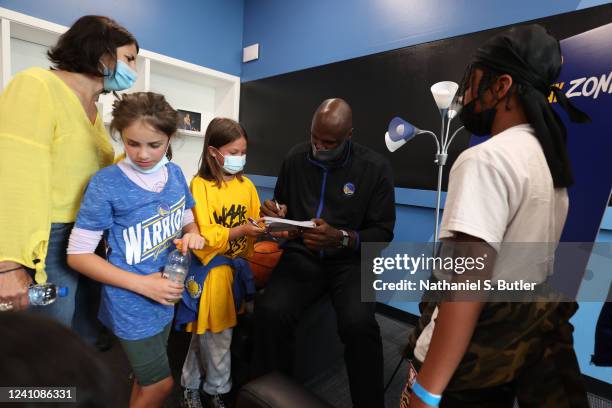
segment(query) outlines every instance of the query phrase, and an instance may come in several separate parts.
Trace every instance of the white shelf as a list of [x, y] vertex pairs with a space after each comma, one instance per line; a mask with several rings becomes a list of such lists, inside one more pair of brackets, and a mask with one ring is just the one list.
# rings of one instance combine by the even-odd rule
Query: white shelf
[[[181, 165], [188, 179], [195, 174], [203, 143], [204, 131], [211, 120], [215, 117], [226, 117], [238, 120], [239, 112], [240, 78], [238, 77], [146, 50], [141, 49], [137, 59], [138, 78], [136, 83], [128, 92], [150, 91], [164, 94], [169, 102], [174, 108], [201, 113], [201, 132], [181, 130], [174, 144], [174, 161]], [[15, 73], [32, 66], [49, 68], [50, 64], [46, 56], [47, 51], [69, 27], [63, 26], [0, 7], [0, 91], [8, 84]], [[101, 95], [98, 104], [99, 110], [104, 123], [108, 126], [112, 119], [112, 105], [115, 99], [113, 94]]]
[[62, 33], [54, 31], [50, 28], [38, 27], [16, 21], [11, 21], [11, 37], [17, 38], [31, 43], [38, 44], [48, 47], [54, 46]]
[[179, 129], [178, 132], [179, 135], [186, 136], [202, 138], [204, 137], [204, 132], [199, 132], [181, 129]]

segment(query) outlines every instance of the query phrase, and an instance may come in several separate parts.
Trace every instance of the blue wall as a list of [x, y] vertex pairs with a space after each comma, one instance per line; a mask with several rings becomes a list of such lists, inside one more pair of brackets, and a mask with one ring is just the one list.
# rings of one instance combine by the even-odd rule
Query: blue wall
[[511, 1], [499, 0], [338, 0], [331, 1], [319, 0], [304, 1], [299, 0], [250, 0], [245, 2], [243, 46], [260, 43], [260, 59], [244, 64], [241, 78], [243, 82], [407, 46], [562, 13], [607, 3], [605, 0], [568, 0], [546, 1], [520, 0]]
[[157, 0], [0, 0], [0, 6], [59, 24], [70, 26], [78, 17], [88, 14], [97, 14], [109, 16], [123, 25], [136, 36], [142, 48], [196, 64], [239, 76], [241, 71], [243, 12], [244, 0], [183, 0], [177, 1]]

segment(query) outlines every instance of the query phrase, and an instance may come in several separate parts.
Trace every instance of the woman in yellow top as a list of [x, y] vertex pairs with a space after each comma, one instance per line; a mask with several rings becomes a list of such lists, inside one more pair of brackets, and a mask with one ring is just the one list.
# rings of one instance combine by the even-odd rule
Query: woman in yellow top
[[[263, 233], [264, 229], [250, 223], [249, 218], [259, 221], [260, 203], [254, 184], [243, 175], [243, 167], [246, 162], [247, 134], [240, 124], [230, 119], [214, 118], [206, 130], [205, 141], [198, 175], [191, 181], [191, 191], [196, 203], [193, 209], [195, 218], [206, 243], [205, 249], [192, 251], [205, 266], [218, 254], [229, 258], [246, 257], [252, 254], [254, 241], [257, 236]], [[187, 331], [193, 331], [191, 344], [184, 364], [181, 381], [187, 406], [197, 405], [202, 372], [199, 367], [206, 367], [202, 388], [210, 406], [224, 406], [221, 401], [231, 388], [231, 370], [230, 347], [233, 328], [236, 324], [236, 309], [232, 290], [235, 271], [228, 265], [221, 265], [210, 269], [202, 287], [197, 321], [187, 325]]]
[[77, 20], [47, 54], [54, 68], [48, 70], [36, 67], [27, 69], [17, 74], [0, 96], [0, 184], [2, 191], [0, 204], [0, 309], [22, 309], [28, 306], [27, 290], [32, 281], [31, 273], [34, 269], [36, 283], [50, 282], [69, 289], [69, 296], [39, 310], [70, 327], [74, 316], [78, 273], [68, 268], [66, 261], [66, 251], [69, 235], [77, 214], [84, 189], [92, 174], [113, 162], [114, 155], [112, 146], [95, 104], [100, 93], [130, 88], [136, 79], [135, 62], [139, 47], [133, 35], [109, 18], [98, 16], [84, 16]]

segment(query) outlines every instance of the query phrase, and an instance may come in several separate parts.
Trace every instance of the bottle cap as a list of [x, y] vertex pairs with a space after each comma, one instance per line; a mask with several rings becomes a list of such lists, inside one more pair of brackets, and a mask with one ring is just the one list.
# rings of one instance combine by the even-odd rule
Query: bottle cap
[[57, 291], [57, 295], [60, 297], [64, 297], [68, 296], [69, 290], [69, 288], [67, 287], [59, 287]]

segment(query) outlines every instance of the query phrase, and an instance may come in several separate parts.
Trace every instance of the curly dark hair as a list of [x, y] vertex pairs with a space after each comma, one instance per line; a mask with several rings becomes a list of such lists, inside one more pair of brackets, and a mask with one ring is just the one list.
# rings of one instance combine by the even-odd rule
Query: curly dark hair
[[54, 69], [91, 75], [99, 77], [104, 75], [103, 67], [100, 62], [100, 58], [105, 54], [109, 54], [116, 62], [117, 58], [116, 49], [126, 45], [134, 44], [139, 52], [139, 46], [135, 37], [126, 29], [110, 18], [102, 16], [88, 15], [79, 18], [59, 39], [56, 45], [46, 53]]
[[[137, 92], [135, 93], [123, 94], [120, 99], [113, 102], [113, 118], [110, 125], [111, 134], [117, 132], [121, 133], [126, 128], [135, 122], [140, 120], [143, 121], [158, 131], [164, 133], [170, 139], [176, 134], [179, 118], [178, 112], [168, 103], [163, 95], [151, 92]], [[168, 160], [172, 158], [172, 151], [169, 145], [167, 153]]]

